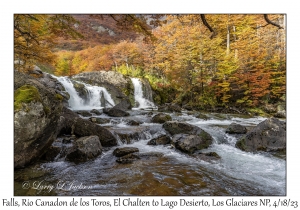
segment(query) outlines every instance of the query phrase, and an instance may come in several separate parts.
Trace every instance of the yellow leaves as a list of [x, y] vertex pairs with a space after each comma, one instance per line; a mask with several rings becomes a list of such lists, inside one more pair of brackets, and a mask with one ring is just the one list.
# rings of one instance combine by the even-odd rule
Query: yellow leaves
[[[52, 64], [55, 58], [55, 56], [52, 52], [55, 42], [56, 37], [63, 34], [69, 33], [71, 30], [70, 24], [74, 22], [72, 22], [72, 17], [68, 15], [49, 15], [27, 14], [14, 14], [14, 58], [17, 64], [15, 68], [21, 71], [28, 71], [34, 65], [39, 62], [44, 63]], [[59, 20], [63, 24], [57, 25], [52, 21]], [[55, 30], [53, 28], [55, 25]]]

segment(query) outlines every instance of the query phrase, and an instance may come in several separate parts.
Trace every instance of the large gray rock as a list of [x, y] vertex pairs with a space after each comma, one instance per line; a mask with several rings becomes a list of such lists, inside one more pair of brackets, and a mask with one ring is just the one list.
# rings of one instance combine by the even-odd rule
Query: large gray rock
[[161, 135], [157, 137], [152, 139], [146, 143], [148, 144], [146, 145], [163, 145], [170, 144], [171, 140], [171, 138], [169, 136], [165, 135]]
[[17, 71], [15, 71], [14, 74], [14, 145], [14, 168], [22, 168], [40, 158], [50, 146], [56, 138], [59, 131], [58, 129], [63, 120], [60, 117], [63, 106], [63, 97], [53, 89], [45, 86], [35, 78]]
[[117, 157], [121, 157], [132, 153], [139, 152], [139, 149], [135, 147], [124, 147], [122, 148], [117, 148], [113, 151], [113, 155], [115, 155]]
[[[93, 109], [89, 112], [92, 113], [93, 113], [97, 115], [101, 115], [102, 114], [102, 110], [100, 111], [96, 109]], [[101, 93], [102, 93], [102, 92], [101, 91]]]
[[113, 108], [125, 111], [130, 110], [131, 110], [132, 106], [130, 100], [127, 98], [124, 99], [119, 103], [113, 107]]
[[108, 130], [107, 129], [96, 124], [90, 121], [91, 120], [82, 119], [79, 115], [64, 107], [62, 117], [64, 118], [64, 122], [62, 126], [61, 127], [61, 133], [75, 135], [81, 137], [94, 135], [98, 136], [102, 146], [106, 147], [110, 146], [114, 146], [117, 145], [117, 140], [113, 134]]
[[172, 137], [171, 144], [175, 146], [178, 149], [186, 153], [192, 154], [193, 153], [197, 150], [199, 150], [207, 148], [211, 145], [213, 140], [210, 135], [202, 135], [201, 137], [198, 135], [181, 134], [177, 134]]
[[97, 124], [106, 124], [110, 122], [110, 119], [108, 118], [100, 118], [92, 117], [88, 119], [90, 120], [90, 121]]
[[76, 111], [76, 113], [84, 117], [89, 117], [93, 115], [88, 111], [84, 110], [79, 110], [81, 111]]
[[89, 97], [89, 93], [84, 84], [74, 81], [73, 82], [73, 86], [76, 91], [77, 91], [78, 95], [86, 101]]
[[61, 151], [61, 147], [55, 146], [50, 146], [47, 150], [45, 154], [42, 156], [42, 160], [43, 159], [47, 161], [54, 161], [56, 157], [58, 157]]
[[244, 136], [236, 143], [236, 147], [244, 151], [250, 152], [261, 151], [282, 151], [286, 149], [286, 127], [285, 122], [283, 122], [275, 118], [270, 118], [260, 123], [254, 128], [250, 131]]
[[231, 134], [243, 134], [247, 133], [247, 129], [246, 127], [235, 123], [231, 123], [228, 127], [225, 132]]
[[162, 124], [168, 121], [171, 121], [172, 120], [171, 116], [163, 113], [160, 113], [156, 115], [152, 118], [151, 122], [152, 121], [154, 123], [158, 123]]
[[97, 136], [88, 136], [86, 137], [82, 137], [78, 139], [73, 143], [74, 145], [72, 149], [70, 151], [68, 155], [67, 153], [66, 160], [67, 160], [75, 162], [83, 162], [88, 160], [93, 159], [100, 155], [102, 152], [102, 146], [99, 140], [99, 137]]
[[105, 108], [107, 109], [103, 109], [103, 112], [109, 116], [114, 117], [123, 117], [131, 115], [127, 112], [120, 109], [114, 108]]
[[65, 89], [61, 83], [55, 78], [53, 78], [50, 74], [44, 73], [43, 72], [42, 77], [38, 78], [38, 81], [42, 83], [45, 86], [49, 88], [50, 88], [60, 91], [65, 91]]
[[63, 104], [66, 106], [68, 106], [68, 101], [70, 97], [69, 93], [65, 90], [64, 86], [55, 78], [51, 76], [52, 75], [46, 73], [42, 73], [42, 76], [38, 78], [38, 81], [42, 83], [45, 87], [53, 89], [59, 94], [63, 97]]
[[210, 135], [207, 133], [205, 131], [198, 127], [187, 123], [175, 121], [168, 121], [163, 124], [163, 128], [172, 135], [179, 134], [184, 133], [182, 134], [200, 135], [205, 134]]

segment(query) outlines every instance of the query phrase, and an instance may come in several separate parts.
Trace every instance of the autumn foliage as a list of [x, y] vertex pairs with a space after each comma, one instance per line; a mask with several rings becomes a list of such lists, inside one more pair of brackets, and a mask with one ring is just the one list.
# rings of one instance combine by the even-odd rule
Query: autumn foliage
[[[154, 90], [160, 93], [163, 102], [175, 102], [201, 107], [228, 106], [245, 107], [254, 107], [269, 103], [274, 103], [279, 100], [285, 95], [286, 87], [286, 48], [284, 20], [284, 15], [265, 15], [212, 14], [203, 16], [193, 14], [189, 15], [160, 15], [148, 17], [150, 21], [156, 20], [152, 27], [145, 25], [147, 21], [146, 16], [138, 15], [98, 15], [88, 21], [81, 15], [74, 16], [84, 24], [77, 27], [86, 36], [83, 40], [87, 42], [91, 40], [89, 45], [80, 45], [85, 49], [62, 50], [56, 46], [59, 50], [53, 54], [51, 48], [57, 37], [64, 37], [65, 30], [60, 30], [56, 22], [52, 20], [50, 16], [45, 19], [39, 16], [34, 16], [38, 21], [29, 16], [15, 16], [15, 23], [22, 22], [25, 28], [29, 24], [36, 33], [33, 39], [15, 30], [15, 60], [25, 60], [24, 57], [35, 52], [28, 61], [55, 61], [55, 75], [72, 75], [84, 72], [103, 70], [107, 71], [114, 70], [130, 76], [148, 78]], [[96, 34], [87, 32], [91, 27], [95, 32], [95, 28], [113, 28], [115, 34], [106, 39], [101, 33]], [[122, 40], [119, 35], [127, 26], [130, 31]], [[64, 17], [56, 17], [68, 24], [75, 20]], [[113, 26], [110, 17], [117, 23]], [[144, 39], [151, 33], [151, 39]], [[102, 20], [102, 27], [98, 26]], [[142, 33], [138, 35], [134, 31]]]

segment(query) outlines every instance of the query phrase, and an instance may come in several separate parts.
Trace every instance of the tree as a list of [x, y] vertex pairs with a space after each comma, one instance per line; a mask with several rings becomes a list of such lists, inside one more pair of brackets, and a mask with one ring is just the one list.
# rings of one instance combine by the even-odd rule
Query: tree
[[52, 63], [55, 57], [51, 49], [55, 46], [55, 40], [58, 36], [67, 37], [81, 37], [79, 33], [77, 33], [73, 26], [77, 22], [72, 16], [68, 15], [63, 15], [59, 14], [55, 15], [21, 14], [14, 14], [14, 51], [15, 69], [22, 71], [27, 71], [33, 67], [37, 62], [48, 63]]

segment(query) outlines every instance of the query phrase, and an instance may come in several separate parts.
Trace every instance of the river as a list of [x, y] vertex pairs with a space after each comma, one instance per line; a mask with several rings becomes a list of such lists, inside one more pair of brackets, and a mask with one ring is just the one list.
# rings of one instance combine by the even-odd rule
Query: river
[[[192, 112], [170, 113], [172, 119], [198, 126], [210, 134], [214, 140], [213, 144], [202, 152], [215, 152], [222, 158], [219, 160], [205, 161], [183, 153], [169, 145], [161, 145], [155, 146], [147, 145], [148, 141], [157, 136], [166, 133], [161, 124], [151, 123], [151, 118], [158, 112], [154, 110], [144, 110], [142, 106], [129, 111], [131, 116], [119, 118], [103, 114], [93, 117], [109, 118], [110, 122], [102, 125], [114, 133], [139, 133], [134, 138], [130, 139], [129, 144], [119, 140], [119, 145], [113, 147], [105, 148], [102, 154], [93, 160], [78, 164], [66, 161], [64, 157], [58, 157], [52, 162], [39, 162], [26, 168], [15, 171], [14, 195], [45, 195], [68, 196], [116, 196], [129, 195], [148, 196], [153, 195], [194, 196], [232, 196], [249, 195], [253, 196], [266, 195], [270, 196], [277, 195], [286, 196], [286, 161], [282, 158], [277, 157], [265, 152], [254, 153], [244, 152], [236, 148], [235, 144], [240, 136], [225, 133], [226, 127], [233, 122], [243, 125], [250, 129], [266, 119], [261, 117], [250, 117], [228, 114], [204, 113], [207, 119], [200, 119], [195, 117]], [[113, 154], [114, 148], [127, 146], [137, 147], [140, 153], [146, 157], [129, 164], [121, 164], [116, 162], [116, 158]], [[62, 142], [62, 138], [58, 138], [53, 144], [56, 146], [67, 147], [72, 145]], [[142, 123], [138, 126], [132, 126], [125, 124], [130, 120], [135, 120]], [[101, 109], [101, 103], [95, 108], [95, 104], [89, 104], [88, 109], [96, 108]], [[73, 103], [79, 99], [72, 97], [69, 102]], [[145, 102], [140, 99], [140, 104]], [[79, 100], [82, 106], [85, 105]]]

